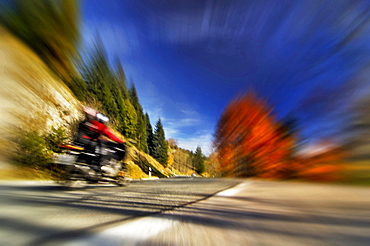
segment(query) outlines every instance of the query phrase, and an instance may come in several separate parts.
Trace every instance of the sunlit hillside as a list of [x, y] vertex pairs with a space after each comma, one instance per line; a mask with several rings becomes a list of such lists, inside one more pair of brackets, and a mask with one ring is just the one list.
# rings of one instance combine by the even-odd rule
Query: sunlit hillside
[[[62, 129], [66, 131], [66, 136], [71, 137], [71, 132], [78, 121], [83, 117], [81, 109], [82, 103], [78, 101], [70, 90], [27, 45], [8, 32], [4, 28], [0, 28], [0, 52], [2, 59], [0, 59], [0, 79], [1, 83], [0, 92], [0, 110], [1, 114], [0, 123], [1, 152], [2, 168], [9, 167], [9, 162], [7, 158], [17, 151], [17, 146], [15, 145], [14, 138], [21, 137], [18, 133], [35, 132], [42, 134], [46, 134], [52, 132], [56, 129]], [[135, 178], [141, 178], [149, 176], [147, 170], [150, 165], [153, 170], [153, 176], [162, 177], [173, 175], [160, 164], [150, 156], [138, 150], [134, 147], [130, 147], [128, 152], [130, 153], [125, 161], [127, 162], [135, 175]], [[8, 171], [4, 175], [9, 177], [28, 178], [48, 178], [46, 174], [35, 173], [33, 174], [29, 171], [17, 171], [18, 175]]]
[[[80, 104], [75, 98], [71, 92], [58, 77], [54, 75], [39, 57], [23, 43], [4, 29], [0, 27], [0, 52], [2, 59], [0, 59], [0, 79], [1, 83], [0, 92], [0, 111], [2, 116], [0, 120], [1, 142], [3, 144], [8, 143], [1, 149], [6, 150], [12, 150], [13, 146], [8, 146], [9, 138], [14, 137], [14, 131], [19, 130], [29, 131], [33, 130], [42, 132], [49, 131], [54, 128], [65, 127], [67, 130], [75, 121], [81, 117], [80, 108]], [[4, 156], [4, 151], [2, 151], [2, 159]]]

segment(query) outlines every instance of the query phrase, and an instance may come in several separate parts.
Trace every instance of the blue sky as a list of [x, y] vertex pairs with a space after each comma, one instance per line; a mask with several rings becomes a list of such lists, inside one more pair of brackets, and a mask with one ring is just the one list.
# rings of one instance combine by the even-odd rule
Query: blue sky
[[199, 145], [206, 153], [210, 151], [211, 141], [217, 121], [223, 110], [234, 97], [247, 90], [253, 89], [274, 108], [274, 114], [280, 119], [290, 115], [298, 119], [303, 137], [312, 139], [338, 135], [343, 127], [350, 104], [360, 91], [366, 91], [370, 49], [369, 34], [370, 1], [309, 1], [299, 0], [295, 1], [195, 0], [108, 0], [83, 0], [81, 4], [81, 29], [85, 45], [89, 46], [97, 32], [102, 38], [110, 58], [119, 57], [130, 81], [135, 83], [142, 106], [150, 116], [152, 125], [161, 117], [167, 138], [174, 138], [178, 140], [180, 147], [193, 150]]

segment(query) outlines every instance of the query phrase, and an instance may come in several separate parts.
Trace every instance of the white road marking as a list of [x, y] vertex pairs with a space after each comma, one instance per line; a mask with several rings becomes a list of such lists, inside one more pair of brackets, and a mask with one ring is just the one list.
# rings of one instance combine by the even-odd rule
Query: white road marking
[[216, 194], [215, 196], [222, 197], [229, 197], [233, 196], [238, 193], [242, 190], [245, 188], [243, 187], [250, 185], [250, 183], [240, 183], [242, 184], [238, 184], [236, 187], [229, 189], [225, 190]]
[[146, 217], [118, 226], [114, 227], [98, 233], [98, 234], [84, 238], [79, 239], [62, 245], [69, 246], [96, 246], [100, 245], [111, 246], [129, 246], [136, 245], [147, 240], [163, 231], [164, 231], [174, 226], [179, 222], [169, 219], [154, 217]]

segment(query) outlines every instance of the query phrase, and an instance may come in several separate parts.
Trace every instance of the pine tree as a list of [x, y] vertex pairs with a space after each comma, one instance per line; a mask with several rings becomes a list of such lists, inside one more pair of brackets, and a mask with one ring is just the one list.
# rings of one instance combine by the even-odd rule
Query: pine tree
[[137, 143], [137, 147], [141, 150], [147, 153], [149, 152], [147, 142], [147, 127], [146, 120], [145, 116], [143, 112], [143, 109], [140, 103], [136, 88], [134, 84], [132, 84], [131, 89], [130, 87], [129, 92], [130, 100], [136, 111], [137, 117], [137, 124], [136, 128], [135, 139]]
[[119, 88], [122, 93], [122, 95], [124, 99], [128, 99], [129, 97], [129, 93], [127, 87], [127, 78], [124, 70], [121, 63], [117, 58], [116, 61], [116, 76], [115, 76], [117, 81], [118, 81]]
[[87, 86], [88, 92], [88, 103], [107, 114], [111, 120], [113, 126], [128, 139], [137, 140], [137, 134], [138, 116], [135, 108], [132, 104], [126, 85], [127, 80], [123, 69], [120, 63], [117, 63], [116, 72], [111, 68], [107, 59], [101, 39], [97, 36], [94, 49], [90, 55], [91, 56], [86, 56], [85, 61], [81, 62], [80, 69], [83, 79]]
[[147, 132], [147, 124], [145, 114], [144, 116], [143, 112], [141, 112], [139, 113], [140, 117], [138, 121], [137, 137], [138, 141], [138, 148], [146, 153], [149, 153], [149, 150], [147, 142], [147, 137], [148, 139]]
[[166, 140], [165, 139], [165, 133], [160, 119], [158, 119], [158, 120], [155, 127], [153, 142], [153, 154], [152, 156], [165, 167], [167, 166], [168, 160], [168, 145]]
[[201, 147], [198, 146], [196, 149], [196, 150], [193, 157], [193, 165], [195, 169], [196, 172], [200, 174], [204, 172], [205, 170], [205, 162], [204, 164], [205, 159], [204, 155], [202, 153]]
[[116, 101], [117, 94], [114, 96], [115, 90], [114, 85], [115, 79], [115, 75], [109, 65], [107, 57], [101, 39], [97, 36], [94, 49], [90, 59], [85, 70], [84, 78], [88, 86], [89, 90], [95, 99], [99, 102], [101, 106], [100, 110], [101, 110], [115, 120], [119, 112], [118, 107]]
[[151, 155], [153, 155], [154, 149], [153, 141], [154, 139], [153, 130], [148, 113], [146, 113], [145, 116], [147, 138], [148, 153]]
[[136, 88], [135, 84], [132, 84], [128, 92], [129, 92], [130, 99], [133, 105], [137, 111], [142, 111], [142, 108], [140, 104], [139, 99]]

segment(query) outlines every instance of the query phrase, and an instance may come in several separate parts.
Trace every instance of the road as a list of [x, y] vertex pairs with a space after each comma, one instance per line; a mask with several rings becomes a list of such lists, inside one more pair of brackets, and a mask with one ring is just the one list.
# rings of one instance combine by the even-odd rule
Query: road
[[0, 182], [0, 245], [154, 245], [370, 245], [370, 189], [366, 188], [292, 182], [280, 182], [249, 180], [205, 179], [195, 178], [193, 179], [166, 179], [154, 181], [141, 181], [132, 183], [129, 187], [99, 186], [89, 186], [77, 189], [67, 189], [55, 183], [17, 183]]

